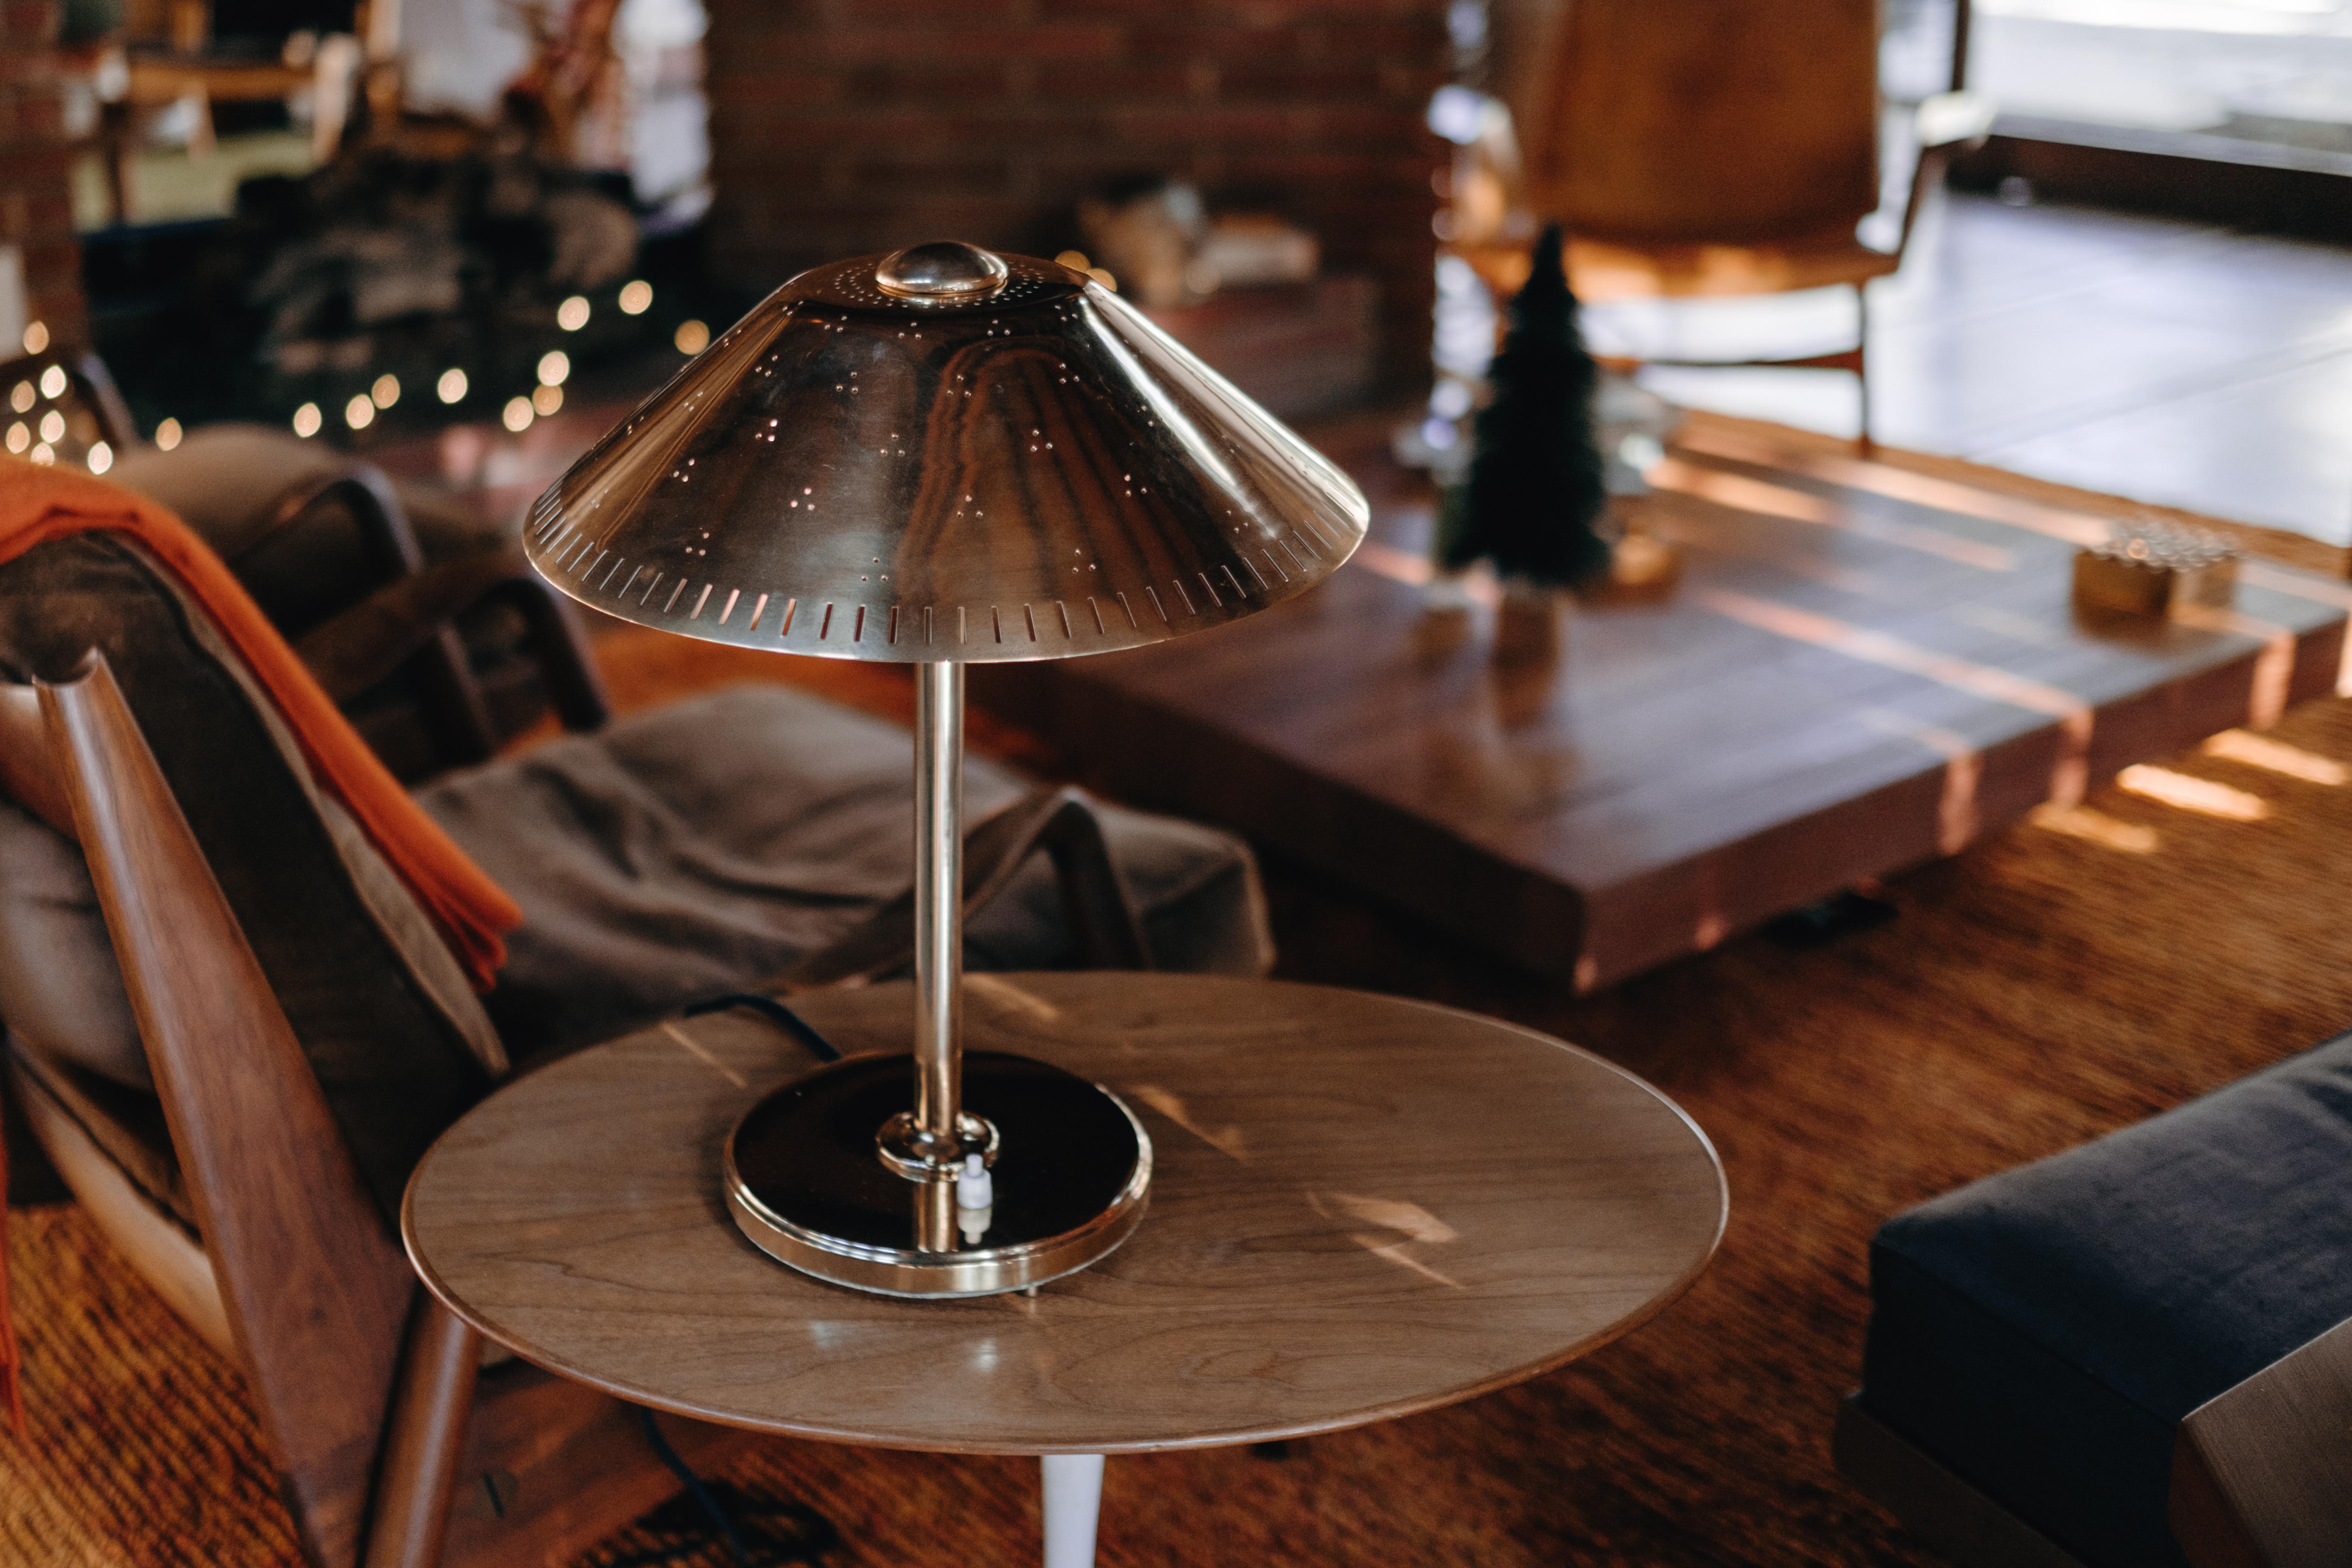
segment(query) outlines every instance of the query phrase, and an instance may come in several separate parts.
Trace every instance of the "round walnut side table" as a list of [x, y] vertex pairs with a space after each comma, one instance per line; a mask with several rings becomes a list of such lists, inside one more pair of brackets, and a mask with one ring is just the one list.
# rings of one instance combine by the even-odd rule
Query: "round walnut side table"
[[[1125, 1098], [1149, 1127], [1156, 1165], [1149, 1210], [1132, 1239], [1101, 1263], [1024, 1295], [922, 1302], [851, 1292], [793, 1272], [757, 1251], [730, 1219], [719, 1188], [721, 1144], [746, 1106], [813, 1063], [793, 1039], [751, 1014], [709, 1015], [624, 1037], [532, 1072], [496, 1092], [446, 1133], [421, 1163], [407, 1194], [404, 1229], [416, 1269], [453, 1313], [530, 1361], [647, 1407], [765, 1432], [919, 1450], [1044, 1456], [1047, 1568], [1091, 1563], [1103, 1455], [1298, 1437], [1442, 1406], [1538, 1374], [1603, 1344], [1655, 1314], [1695, 1280], [1720, 1239], [1727, 1202], [1719, 1162], [1700, 1131], [1657, 1091], [1594, 1056], [1526, 1029], [1426, 1004], [1290, 983], [1178, 975], [1060, 973], [969, 977], [968, 1044], [1034, 1056], [1095, 1079]], [[797, 996], [793, 1009], [845, 1052], [904, 1050], [910, 1001], [902, 984]]]

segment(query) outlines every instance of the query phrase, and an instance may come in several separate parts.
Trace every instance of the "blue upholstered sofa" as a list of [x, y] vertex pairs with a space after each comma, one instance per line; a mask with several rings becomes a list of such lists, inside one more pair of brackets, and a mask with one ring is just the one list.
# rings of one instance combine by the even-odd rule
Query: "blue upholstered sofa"
[[[2336, 1363], [2317, 1385], [2305, 1354], [2293, 1404], [2342, 1397], [2352, 1364], [2352, 1331], [2328, 1335], [2352, 1317], [2352, 1034], [2346, 1034], [2144, 1124], [1945, 1196], [1888, 1221], [1872, 1244], [1872, 1316], [1862, 1385], [1840, 1416], [1838, 1459], [1851, 1477], [1958, 1563], [2168, 1568], [2233, 1559], [2177, 1532], [2176, 1451], [2184, 1420], [2308, 1346]], [[2340, 1517], [2325, 1520], [2329, 1485], [2316, 1500], [2282, 1493], [2236, 1505], [2242, 1513], [2289, 1508], [2315, 1560], [2352, 1563], [2352, 1484], [2332, 1501]], [[2330, 1406], [2339, 1453], [2316, 1456], [2324, 1475], [2352, 1473], [2352, 1408]], [[2237, 1533], [2263, 1534], [2263, 1520], [2235, 1520]], [[2257, 1551], [2242, 1562], [2277, 1562], [2282, 1553]]]

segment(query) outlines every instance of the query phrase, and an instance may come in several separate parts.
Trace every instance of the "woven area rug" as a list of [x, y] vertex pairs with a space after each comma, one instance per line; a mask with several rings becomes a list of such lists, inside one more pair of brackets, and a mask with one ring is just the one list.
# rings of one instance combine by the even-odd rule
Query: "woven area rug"
[[[1453, 1408], [1296, 1445], [1286, 1458], [1238, 1450], [1115, 1459], [1108, 1469], [1100, 1559], [1109, 1568], [1150, 1564], [1927, 1564], [1933, 1561], [1833, 1472], [1828, 1439], [1835, 1400], [1855, 1382], [1866, 1307], [1865, 1243], [1883, 1217], [1957, 1185], [2130, 1124], [2352, 1024], [2352, 703], [2304, 708], [2263, 738], [2179, 759], [1885, 887], [1892, 921], [1808, 948], [1755, 935], [1580, 1002], [1281, 865], [1269, 865], [1286, 975], [1427, 998], [1516, 1019], [1589, 1045], [1664, 1087], [1713, 1134], [1729, 1169], [1733, 1219], [1720, 1258], [1685, 1299], [1633, 1336], [1559, 1374]], [[235, 1372], [175, 1322], [69, 1206], [15, 1215], [12, 1260], [26, 1341], [28, 1432], [0, 1441], [0, 1562], [100, 1567], [298, 1562]], [[794, 1500], [817, 1507], [844, 1537], [830, 1564], [1027, 1565], [1038, 1553], [1034, 1464], [772, 1443], [740, 1458], [722, 1478], [757, 1507]], [[628, 706], [778, 668], [774, 662], [662, 640], [607, 643]], [[726, 1555], [674, 1509], [583, 1558], [593, 1568], [721, 1564]], [[814, 673], [845, 701], [903, 712], [904, 684], [863, 666]], [[1050, 766], [1052, 758], [1010, 732], [982, 730], [987, 747]]]

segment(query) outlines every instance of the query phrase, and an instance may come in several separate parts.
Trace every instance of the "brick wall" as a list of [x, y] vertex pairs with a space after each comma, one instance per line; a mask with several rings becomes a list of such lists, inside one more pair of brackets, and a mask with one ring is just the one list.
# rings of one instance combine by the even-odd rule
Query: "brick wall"
[[[0, 244], [14, 245], [23, 254], [29, 319], [45, 322], [58, 343], [76, 346], [87, 339], [68, 185], [69, 155], [62, 131], [62, 93], [55, 45], [60, 18], [58, 0], [0, 0]], [[0, 361], [14, 356], [20, 349], [14, 343], [0, 344]]]
[[1372, 272], [1381, 285], [1382, 361], [1398, 382], [1427, 373], [1436, 144], [1421, 120], [1444, 61], [1444, 0], [709, 0], [715, 264], [730, 280], [765, 289], [807, 264], [940, 236], [1046, 255], [1076, 239], [1068, 222], [1075, 202], [1109, 177], [1165, 172], [1192, 179], [1208, 196], [1268, 201], [1319, 234], [1329, 268]]

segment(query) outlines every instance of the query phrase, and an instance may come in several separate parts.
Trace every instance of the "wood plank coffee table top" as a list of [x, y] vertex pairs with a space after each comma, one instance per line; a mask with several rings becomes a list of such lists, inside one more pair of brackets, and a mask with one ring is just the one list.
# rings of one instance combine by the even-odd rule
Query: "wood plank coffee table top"
[[[719, 1145], [746, 1106], [812, 1064], [790, 1039], [750, 1015], [711, 1015], [625, 1037], [530, 1074], [495, 1093], [436, 1144], [411, 1182], [404, 1225], [417, 1269], [452, 1311], [530, 1361], [648, 1406], [768, 1431], [941, 1452], [1099, 1453], [1248, 1442], [1335, 1429], [1459, 1400], [1564, 1364], [1643, 1322], [1693, 1282], [1719, 1240], [1727, 1202], [1719, 1165], [1705, 1136], [1654, 1088], [1590, 1054], [1525, 1029], [1426, 1004], [1276, 981], [1098, 973], [972, 977], [967, 986], [967, 1046], [1025, 1053], [1094, 1077], [1129, 1100], [1156, 1146], [1151, 1205], [1135, 1238], [1099, 1265], [1024, 1295], [925, 1303], [854, 1293], [796, 1274], [757, 1252], [727, 1218], [719, 1194]], [[793, 1006], [844, 1051], [899, 1050], [912, 1025], [910, 989], [899, 984], [796, 997]]]
[[1955, 850], [2046, 802], [2064, 810], [2123, 766], [2171, 755], [2231, 726], [2268, 724], [2292, 703], [2338, 689], [2352, 586], [2268, 560], [2247, 561], [2234, 610], [2194, 623], [2078, 620], [2070, 604], [2072, 558], [2133, 507], [2023, 492], [2010, 476], [1856, 458], [1850, 448], [1748, 423], [1694, 415], [1643, 504], [1644, 524], [1685, 551], [1685, 580], [1665, 602], [1580, 610], [1554, 670], [1497, 670], [1483, 611], [1448, 638], [1424, 614], [1429, 499], [1373, 450], [1333, 448], [1374, 494], [1373, 534], [1354, 561], [1318, 591], [1216, 632], [1139, 651], [989, 672], [974, 696], [1043, 732], [1117, 797], [1227, 824], [1372, 894], [1581, 987], [1603, 985], [1832, 892]]

